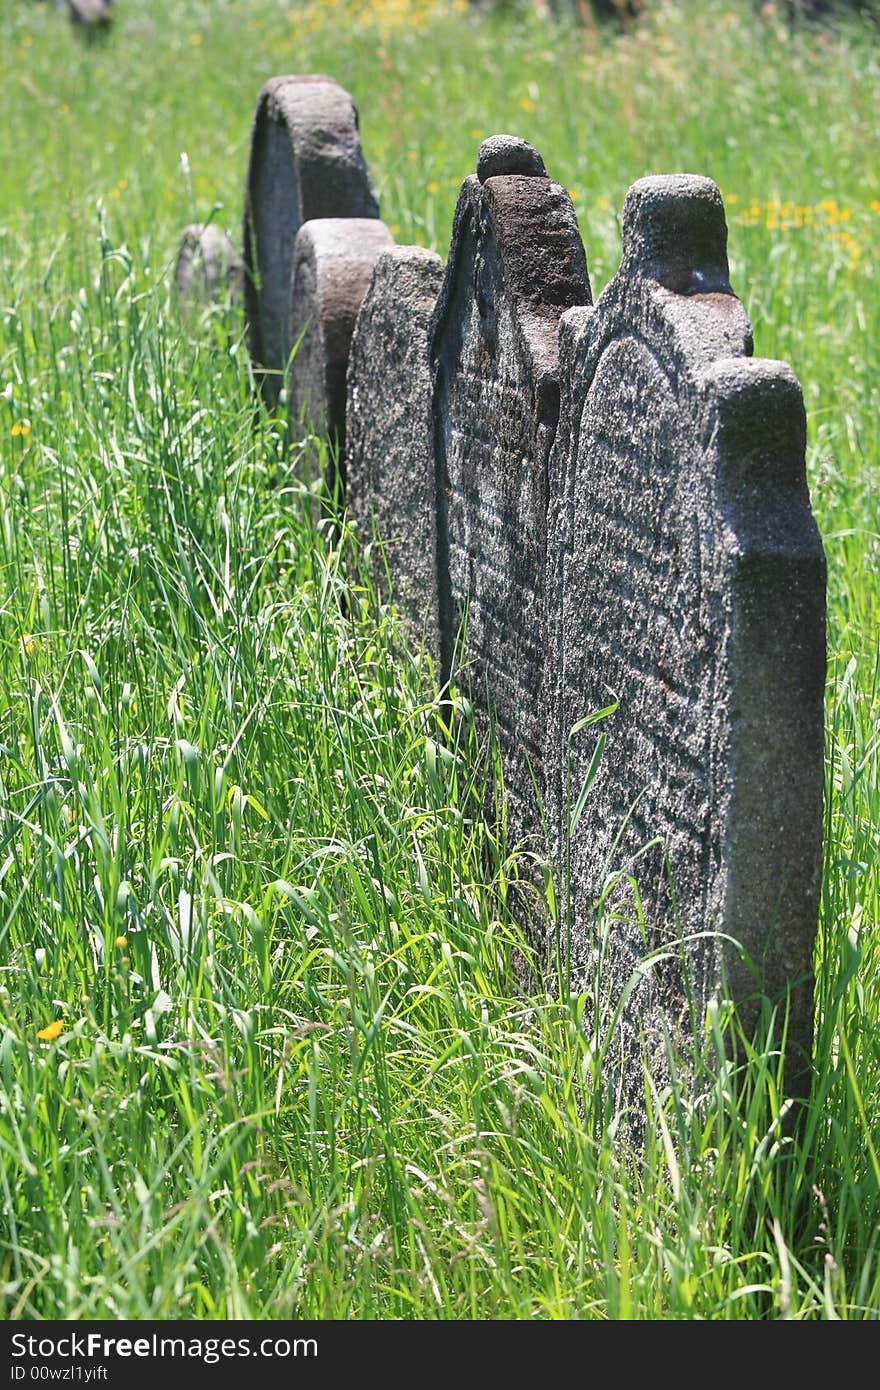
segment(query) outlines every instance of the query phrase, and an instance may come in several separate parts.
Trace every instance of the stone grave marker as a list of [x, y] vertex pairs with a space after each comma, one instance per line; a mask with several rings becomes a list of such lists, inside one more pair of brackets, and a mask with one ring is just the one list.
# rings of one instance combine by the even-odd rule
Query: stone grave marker
[[357, 320], [349, 359], [346, 440], [346, 499], [350, 515], [359, 523], [362, 539], [367, 541], [375, 534], [384, 544], [384, 564], [381, 552], [375, 551], [374, 577], [382, 592], [386, 590], [385, 563], [390, 571], [394, 597], [412, 642], [422, 644], [438, 660], [436, 521], [436, 490], [433, 454], [428, 329], [442, 281], [443, 263], [438, 255], [415, 245], [385, 250], [378, 259]]
[[204, 226], [192, 224], [185, 228], [181, 236], [175, 271], [175, 280], [181, 303], [186, 309], [195, 300], [201, 304], [221, 299], [228, 293], [232, 299], [239, 299], [242, 292], [243, 271], [242, 260], [229, 236], [215, 224]]
[[[327, 436], [340, 460], [345, 459], [346, 379], [351, 341], [355, 323], [378, 256], [393, 245], [393, 239], [383, 221], [350, 217], [318, 219], [304, 224], [297, 236], [294, 252], [289, 305], [289, 340], [295, 351], [291, 361], [288, 390], [291, 415], [319, 434]], [[336, 480], [327, 478], [331, 490]]]
[[72, 23], [86, 31], [107, 30], [112, 23], [113, 16], [110, 0], [66, 0], [68, 12]]
[[[547, 176], [541, 156], [526, 141], [499, 135], [481, 145], [476, 174], [463, 183], [456, 210], [449, 258], [431, 329], [433, 437], [437, 475], [441, 670], [445, 680], [455, 666], [459, 686], [470, 690], [482, 732], [494, 726], [503, 763], [511, 844], [542, 836], [534, 785], [541, 786], [546, 729], [542, 698], [545, 610], [544, 593], [548, 458], [558, 420], [558, 322], [566, 308], [591, 303], [590, 284], [574, 208], [566, 190]], [[465, 635], [460, 651], [452, 650], [463, 622]]]
[[[790, 1078], [809, 1052], [812, 1023], [812, 963], [822, 859], [823, 725], [825, 564], [805, 482], [805, 412], [798, 382], [786, 364], [751, 359], [751, 326], [729, 283], [723, 203], [713, 182], [688, 175], [636, 182], [625, 199], [621, 268], [591, 310], [574, 310], [561, 320], [561, 419], [551, 460], [548, 530], [548, 805], [561, 893], [565, 898], [566, 826], [602, 732], [608, 735], [603, 758], [571, 843], [571, 981], [607, 1019], [646, 952], [669, 944], [672, 955], [646, 973], [630, 997], [609, 1056], [622, 1099], [643, 1106], [642, 1047], [662, 1066], [665, 1029], [680, 1040], [703, 1027], [706, 1005], [725, 986], [747, 1028], [754, 1024], [761, 989], [777, 998], [790, 988]], [[575, 724], [615, 701], [616, 713], [569, 738]], [[761, 978], [756, 982], [736, 948], [716, 933], [728, 933], [748, 951]]]
[[250, 352], [255, 364], [265, 370], [260, 382], [266, 400], [274, 403], [280, 392], [291, 346], [288, 334], [290, 287], [294, 245], [299, 228], [308, 220], [322, 218], [378, 218], [378, 209], [361, 148], [356, 108], [349, 94], [329, 76], [281, 76], [269, 80], [259, 92], [253, 124], [245, 200], [243, 250], [246, 271], [244, 300]]

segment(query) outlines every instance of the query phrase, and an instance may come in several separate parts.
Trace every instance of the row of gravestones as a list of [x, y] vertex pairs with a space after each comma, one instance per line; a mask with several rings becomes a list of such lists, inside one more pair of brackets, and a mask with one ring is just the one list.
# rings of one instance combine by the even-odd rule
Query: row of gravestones
[[[413, 635], [434, 653], [442, 679], [468, 688], [483, 731], [498, 739], [511, 838], [551, 855], [559, 908], [542, 944], [548, 970], [558, 960], [589, 1001], [587, 1023], [597, 1028], [624, 999], [610, 1054], [622, 1098], [639, 1106], [645, 1053], [662, 1067], [667, 1047], [701, 1029], [710, 999], [729, 998], [750, 1030], [763, 995], [787, 1005], [789, 1081], [803, 1080], [812, 1032], [812, 962], [821, 875], [826, 566], [805, 483], [805, 412], [798, 382], [786, 364], [752, 358], [750, 322], [729, 284], [723, 200], [711, 180], [690, 175], [642, 179], [626, 195], [620, 269], [594, 306], [572, 199], [529, 144], [505, 135], [486, 140], [459, 196], [447, 265], [424, 248], [396, 246], [378, 215], [349, 94], [327, 77], [270, 80], [258, 98], [247, 180], [243, 288], [251, 353], [270, 401], [286, 381], [290, 407], [336, 440], [351, 518], [385, 540], [396, 600]], [[208, 247], [216, 276], [243, 273], [230, 244]], [[187, 285], [200, 230], [190, 229], [181, 259]], [[540, 933], [540, 914], [526, 910], [531, 929]]]

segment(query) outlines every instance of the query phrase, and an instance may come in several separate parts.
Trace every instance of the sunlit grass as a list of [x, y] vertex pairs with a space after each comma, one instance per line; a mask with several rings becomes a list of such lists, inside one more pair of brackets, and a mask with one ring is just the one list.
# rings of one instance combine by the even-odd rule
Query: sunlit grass
[[[784, 36], [743, 8], [657, 6], [652, 24], [625, 37], [463, 15], [450, 6], [293, 5], [122, 0], [109, 42], [86, 49], [51, 5], [4, 4], [0, 20], [5, 159], [0, 175], [0, 1196], [0, 1296], [5, 1317], [876, 1317], [880, 1127], [880, 673], [878, 375], [878, 46], [865, 28]], [[314, 523], [312, 501], [289, 461], [286, 422], [256, 410], [239, 319], [226, 305], [182, 326], [169, 287], [179, 229], [212, 214], [237, 231], [253, 97], [267, 76], [283, 70], [332, 72], [359, 101], [365, 151], [393, 234], [446, 251], [457, 189], [483, 136], [505, 128], [533, 140], [576, 199], [595, 291], [614, 273], [624, 190], [640, 174], [684, 169], [713, 175], [727, 195], [733, 280], [754, 319], [757, 352], [789, 358], [803, 381], [810, 419], [809, 478], [829, 561], [828, 793], [812, 1104], [795, 1130], [781, 1090], [780, 1018], [734, 1052], [723, 1008], [706, 1020], [706, 1045], [729, 1059], [658, 1095], [647, 1078], [645, 1153], [630, 1155], [580, 999], [522, 998], [514, 989], [516, 853], [482, 823], [490, 764], [461, 705], [459, 735], [450, 744], [431, 671], [396, 640], [395, 619], [363, 576], [356, 535]]]

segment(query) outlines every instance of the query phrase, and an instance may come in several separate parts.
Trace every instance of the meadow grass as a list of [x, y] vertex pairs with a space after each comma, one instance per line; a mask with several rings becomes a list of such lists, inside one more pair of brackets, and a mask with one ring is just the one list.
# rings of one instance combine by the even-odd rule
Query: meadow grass
[[[0, 177], [0, 1147], [0, 1303], [4, 1317], [487, 1317], [838, 1318], [880, 1313], [880, 1109], [878, 511], [880, 145], [876, 32], [858, 24], [789, 35], [744, 7], [662, 5], [631, 35], [561, 30], [522, 15], [501, 19], [423, 3], [277, 5], [267, 0], [121, 0], [110, 41], [86, 48], [51, 6], [7, 2], [0, 13], [0, 112], [6, 139]], [[579, 998], [521, 997], [513, 982], [518, 851], [482, 823], [493, 770], [462, 701], [452, 741], [427, 661], [401, 649], [394, 614], [364, 578], [362, 538], [322, 522], [288, 457], [287, 423], [256, 408], [240, 321], [229, 305], [182, 324], [169, 285], [179, 228], [212, 215], [238, 229], [252, 101], [265, 78], [282, 71], [330, 71], [359, 101], [365, 151], [394, 235], [446, 251], [457, 189], [484, 135], [507, 129], [531, 138], [576, 199], [596, 293], [616, 269], [622, 194], [640, 174], [686, 169], [714, 176], [727, 197], [733, 280], [754, 320], [757, 352], [789, 359], [803, 381], [810, 422], [809, 479], [829, 562], [826, 857], [818, 951], [813, 1093], [799, 1131], [786, 1122], [776, 1018], [734, 1054], [723, 1008], [706, 1021], [716, 1060], [697, 1104], [676, 1082], [660, 1093], [647, 1076], [645, 1153], [630, 1154]]]

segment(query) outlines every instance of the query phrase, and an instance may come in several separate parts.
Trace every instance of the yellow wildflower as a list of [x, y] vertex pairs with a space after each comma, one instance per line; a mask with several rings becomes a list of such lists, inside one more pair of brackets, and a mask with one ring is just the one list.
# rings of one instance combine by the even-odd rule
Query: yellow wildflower
[[32, 634], [23, 634], [21, 638], [21, 645], [22, 653], [26, 656], [31, 656], [35, 649], [35, 640]]
[[536, 105], [534, 101], [530, 96], [526, 95], [521, 98], [518, 103], [521, 110], [528, 113], [534, 112], [536, 109]]
[[194, 47], [201, 46], [203, 42], [202, 34], [197, 33], [193, 33], [190, 38], [190, 44]]
[[430, 194], [435, 194], [439, 192], [440, 185], [437, 181], [432, 181], [427, 184], [427, 192]]
[[120, 934], [115, 939], [115, 946], [120, 949], [125, 948], [128, 944], [128, 937], [124, 934]]
[[64, 1025], [62, 1020], [55, 1020], [50, 1024], [37, 1032], [38, 1039], [42, 1041], [51, 1041], [57, 1038], [63, 1030]]

